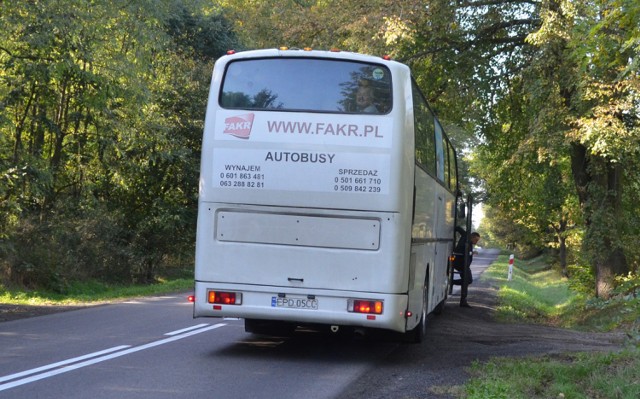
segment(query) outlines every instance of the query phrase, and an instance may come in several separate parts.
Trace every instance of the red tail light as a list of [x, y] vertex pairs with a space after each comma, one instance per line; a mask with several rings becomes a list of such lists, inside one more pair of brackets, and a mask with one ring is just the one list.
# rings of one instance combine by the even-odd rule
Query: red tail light
[[242, 297], [241, 293], [232, 292], [214, 291], [208, 291], [208, 303], [214, 304], [235, 305], [240, 305], [242, 302]]
[[375, 300], [351, 299], [348, 303], [348, 310], [349, 312], [369, 314], [383, 314], [383, 302]]

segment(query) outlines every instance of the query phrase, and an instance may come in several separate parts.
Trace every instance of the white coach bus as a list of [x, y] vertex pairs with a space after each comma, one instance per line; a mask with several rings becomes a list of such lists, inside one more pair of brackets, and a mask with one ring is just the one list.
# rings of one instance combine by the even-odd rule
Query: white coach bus
[[291, 330], [300, 325], [326, 326], [335, 331], [342, 327], [383, 329], [406, 333], [409, 339], [420, 343], [424, 337], [428, 314], [442, 309], [448, 292], [449, 272], [448, 258], [453, 248], [457, 185], [456, 153], [404, 64], [382, 58], [344, 52], [289, 49], [231, 52], [215, 62], [203, 137], [196, 250], [194, 317], [243, 317], [247, 332], [265, 333]]

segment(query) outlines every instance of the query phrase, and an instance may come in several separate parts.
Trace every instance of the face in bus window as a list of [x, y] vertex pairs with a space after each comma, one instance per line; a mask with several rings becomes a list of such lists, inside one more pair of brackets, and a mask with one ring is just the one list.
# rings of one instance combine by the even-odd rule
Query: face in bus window
[[374, 103], [373, 87], [362, 85], [358, 87], [356, 94], [356, 103], [358, 112], [371, 113], [377, 113], [379, 112]]

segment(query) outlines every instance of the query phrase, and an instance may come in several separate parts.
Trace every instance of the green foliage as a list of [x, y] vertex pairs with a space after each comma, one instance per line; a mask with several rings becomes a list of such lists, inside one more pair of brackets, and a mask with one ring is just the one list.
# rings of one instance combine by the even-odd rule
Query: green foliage
[[628, 331], [628, 335], [631, 340], [640, 346], [640, 276], [636, 274], [631, 273], [626, 276], [619, 276], [616, 287], [613, 291], [611, 296], [607, 298], [592, 298], [586, 302], [586, 307], [587, 315], [584, 317], [589, 319], [591, 324], [595, 325], [602, 330], [607, 330], [623, 326]]
[[271, 48], [283, 46], [302, 48], [307, 47], [326, 50], [332, 48], [380, 55], [388, 54], [387, 38], [383, 36], [390, 24], [391, 16], [410, 13], [415, 9], [417, 1], [405, 2], [401, 5], [398, 1], [384, 0], [355, 1], [335, 0], [313, 1], [288, 0], [222, 0], [222, 5], [231, 19], [235, 21], [236, 29], [241, 35], [244, 43], [250, 48]]
[[181, 268], [192, 263], [201, 136], [209, 81], [214, 59], [236, 44], [234, 32], [220, 11], [204, 1], [173, 2], [169, 0], [136, 2], [120, 1], [49, 1], [0, 3], [0, 159], [0, 278], [30, 287], [65, 293], [76, 279], [99, 279], [109, 282], [153, 282], [165, 268]]
[[501, 255], [495, 263], [484, 273], [482, 278], [488, 278], [500, 285], [498, 296], [499, 304], [497, 310], [497, 315], [501, 320], [537, 322], [557, 324], [563, 322], [563, 318], [569, 309], [573, 309], [583, 303], [581, 296], [577, 295], [569, 289], [566, 279], [562, 277], [558, 270], [550, 267], [548, 261], [545, 257], [538, 257], [527, 261], [516, 258], [511, 281], [508, 281], [508, 259], [507, 255]]
[[186, 277], [169, 281], [163, 280], [151, 285], [138, 286], [109, 284], [100, 281], [90, 280], [71, 283], [64, 294], [43, 290], [35, 291], [11, 290], [0, 286], [0, 302], [13, 304], [41, 306], [46, 305], [89, 305], [109, 301], [139, 297], [168, 294], [187, 291], [193, 288], [193, 278]]
[[569, 273], [570, 277], [569, 281], [569, 285], [572, 290], [590, 296], [594, 296], [595, 278], [593, 270], [590, 266], [582, 266], [578, 264], [575, 264], [569, 267]]
[[[635, 294], [639, 289], [640, 281], [637, 276], [632, 275], [622, 278], [613, 298], [606, 300], [599, 298], [591, 299], [568, 288], [577, 284], [571, 280], [586, 278], [572, 267], [569, 281], [560, 277], [557, 271], [549, 267], [547, 261], [541, 257], [529, 261], [515, 260], [514, 280], [507, 281], [508, 258], [503, 254], [481, 277], [500, 284], [498, 313], [504, 321], [545, 323], [598, 331], [621, 330], [627, 334], [626, 350], [615, 353], [580, 353], [567, 355], [530, 358], [494, 358], [487, 362], [475, 362], [471, 369], [471, 380], [465, 385], [463, 398], [634, 398], [640, 394], [640, 387], [634, 383], [640, 376], [640, 302]], [[587, 285], [593, 290], [593, 284], [588, 280]]]
[[617, 277], [618, 284], [614, 291], [614, 294], [636, 298], [640, 295], [640, 275], [631, 273], [626, 276], [621, 276]]
[[[0, 3], [0, 246], [2, 277], [42, 269], [47, 281], [59, 274], [64, 287], [70, 267], [45, 267], [34, 261], [22, 262], [24, 232], [62, 228], [82, 230], [80, 223], [59, 223], [63, 215], [87, 221], [92, 213], [116, 224], [106, 237], [118, 237], [114, 244], [132, 281], [151, 281], [173, 251], [188, 253], [194, 224], [201, 131], [212, 61], [227, 49], [277, 46], [329, 48], [392, 56], [411, 65], [417, 82], [444, 124], [459, 153], [462, 187], [487, 203], [488, 220], [482, 231], [489, 239], [515, 247], [519, 254], [532, 256], [551, 249], [566, 275], [570, 263], [591, 265], [597, 294], [611, 295], [617, 276], [639, 269], [640, 259], [636, 228], [640, 223], [640, 130], [639, 101], [640, 6], [633, 0], [568, 1], [493, 1], [489, 2], [297, 0], [147, 1], [49, 1]], [[58, 233], [57, 244], [76, 242]], [[85, 230], [103, 230], [91, 225]], [[73, 255], [55, 255], [61, 260]]]
[[[76, 282], [95, 279], [109, 283], [125, 284], [133, 281], [142, 282], [150, 282], [156, 278], [144, 280], [149, 259], [153, 259], [154, 271], [180, 270], [189, 267], [191, 258], [193, 234], [186, 231], [178, 235], [168, 227], [157, 232], [159, 239], [151, 245], [139, 238], [140, 232], [132, 232], [129, 228], [129, 222], [123, 212], [113, 211], [98, 208], [85, 210], [81, 212], [67, 209], [54, 209], [45, 222], [31, 216], [25, 218], [13, 235], [13, 250], [5, 258], [8, 281], [28, 289], [42, 289], [63, 294], [68, 292], [70, 286]], [[175, 237], [171, 241], [165, 237]]]
[[[572, 257], [567, 251], [582, 251], [597, 271], [595, 285], [598, 295], [610, 296], [616, 275], [624, 275], [638, 265], [638, 254], [633, 243], [638, 219], [637, 185], [640, 178], [637, 165], [640, 148], [640, 119], [637, 96], [640, 80], [636, 54], [640, 22], [637, 2], [623, 0], [584, 2], [557, 0], [541, 3], [522, 12], [539, 22], [527, 31], [523, 51], [503, 64], [508, 71], [496, 96], [485, 96], [493, 105], [482, 130], [486, 139], [473, 170], [485, 181], [489, 202], [499, 215], [527, 228], [531, 236], [540, 238], [542, 247], [557, 247], [561, 264], [568, 264], [562, 257]], [[582, 241], [571, 247], [564, 241], [573, 229], [583, 229]], [[511, 231], [496, 232], [506, 242], [520, 241]]]
[[486, 363], [475, 362], [471, 370], [472, 378], [466, 386], [466, 398], [597, 398], [636, 398], [640, 396], [640, 385], [632, 382], [640, 379], [640, 353], [636, 348], [618, 353], [596, 354], [580, 354], [538, 358], [520, 359], [494, 359]]
[[516, 258], [512, 281], [507, 281], [508, 259], [507, 255], [501, 255], [482, 276], [483, 279], [489, 279], [499, 284], [497, 315], [501, 320], [507, 321], [543, 323], [587, 330], [608, 331], [619, 329], [626, 331], [632, 343], [639, 344], [638, 334], [640, 330], [640, 299], [638, 295], [640, 288], [640, 278], [634, 274], [619, 278], [618, 286], [609, 299], [593, 298], [594, 277], [588, 268], [570, 267], [569, 279], [562, 276], [559, 270], [551, 267], [546, 257], [540, 257], [526, 261]]

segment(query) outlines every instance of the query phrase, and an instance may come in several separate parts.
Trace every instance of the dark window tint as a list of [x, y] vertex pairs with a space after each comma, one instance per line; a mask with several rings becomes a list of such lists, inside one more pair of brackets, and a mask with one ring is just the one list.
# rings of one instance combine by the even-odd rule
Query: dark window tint
[[450, 169], [450, 173], [449, 186], [452, 191], [455, 191], [457, 188], [457, 165], [456, 154], [454, 149], [450, 142], [448, 144], [449, 151]]
[[389, 112], [392, 104], [390, 71], [382, 65], [348, 61], [304, 58], [266, 58], [262, 59], [238, 60], [230, 63], [227, 67], [219, 100], [222, 108], [231, 108], [269, 110], [385, 114]]
[[416, 161], [424, 167], [429, 172], [434, 176], [436, 173], [436, 160], [435, 156], [436, 152], [434, 138], [435, 132], [434, 121], [434, 117], [426, 102], [417, 87], [413, 82], [414, 123], [415, 127], [415, 151]]

